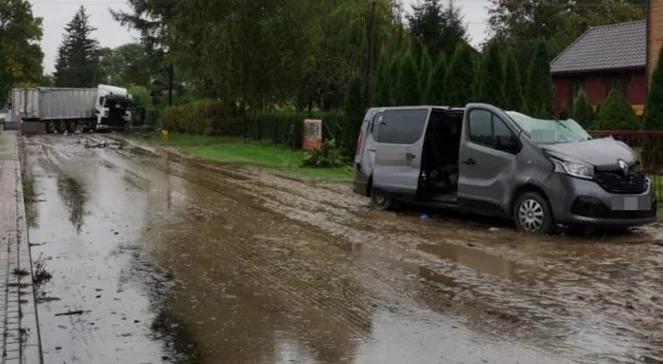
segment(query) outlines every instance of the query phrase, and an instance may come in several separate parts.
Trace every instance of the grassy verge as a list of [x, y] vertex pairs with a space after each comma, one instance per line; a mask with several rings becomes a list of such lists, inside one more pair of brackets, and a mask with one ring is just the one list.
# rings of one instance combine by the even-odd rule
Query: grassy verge
[[219, 137], [179, 134], [170, 134], [168, 141], [162, 141], [158, 135], [150, 134], [151, 135], [131, 136], [142, 141], [161, 146], [177, 148], [192, 155], [215, 161], [243, 164], [273, 170], [291, 176], [313, 181], [336, 182], [352, 182], [352, 167], [330, 168], [318, 168], [302, 167], [306, 153], [271, 144], [248, 141], [243, 141], [238, 138]]

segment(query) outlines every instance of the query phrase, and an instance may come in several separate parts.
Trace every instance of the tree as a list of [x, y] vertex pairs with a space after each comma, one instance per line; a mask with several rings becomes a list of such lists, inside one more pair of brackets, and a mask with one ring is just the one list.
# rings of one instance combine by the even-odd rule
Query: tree
[[390, 106], [392, 97], [391, 94], [393, 83], [393, 78], [390, 73], [391, 65], [391, 59], [383, 55], [378, 67], [378, 75], [376, 89], [376, 95], [375, 106]]
[[100, 51], [98, 41], [92, 37], [92, 33], [97, 29], [90, 26], [89, 17], [85, 9], [82, 5], [70, 23], [65, 27], [66, 33], [62, 43], [58, 51], [58, 57], [56, 63], [55, 82], [57, 87], [92, 87], [96, 86], [100, 79]]
[[435, 105], [448, 105], [448, 101], [445, 100], [446, 90], [445, 79], [447, 71], [446, 59], [442, 56], [435, 66], [431, 75], [427, 89], [428, 99], [428, 103]]
[[584, 127], [587, 128], [591, 127], [594, 117], [594, 115], [592, 107], [589, 103], [586, 96], [584, 90], [580, 90], [574, 101], [573, 110], [573, 119], [579, 123]]
[[659, 57], [658, 64], [652, 76], [645, 117], [644, 122], [644, 128], [650, 130], [654, 129], [659, 130], [663, 129], [663, 49], [662, 49]]
[[601, 105], [599, 110], [595, 118], [595, 122], [592, 128], [599, 130], [636, 130], [641, 129], [641, 122], [635, 114], [631, 104], [619, 91], [612, 89]]
[[348, 91], [344, 106], [344, 127], [343, 140], [341, 144], [347, 155], [351, 155], [356, 150], [357, 134], [359, 131], [362, 124], [365, 111], [364, 102], [362, 99], [362, 93], [363, 87], [361, 79], [356, 73], [351, 79], [349, 91]]
[[410, 106], [415, 105], [419, 105], [421, 96], [420, 83], [417, 67], [411, 52], [405, 52], [400, 63], [400, 68], [398, 76], [397, 86], [394, 95], [395, 104], [400, 105], [406, 105]]
[[505, 107], [510, 110], [522, 110], [523, 106], [523, 97], [521, 75], [516, 58], [511, 51], [510, 48], [506, 48], [507, 50], [504, 55], [505, 67], [504, 89]]
[[147, 86], [150, 81], [150, 70], [151, 62], [149, 56], [145, 47], [141, 44], [132, 43], [120, 46], [114, 49], [105, 48], [100, 51], [100, 67], [99, 72], [101, 81], [108, 84], [122, 86], [126, 86], [131, 84]]
[[516, 57], [522, 70], [527, 64], [536, 47], [537, 38], [546, 42], [551, 56], [556, 56], [576, 39], [584, 30], [588, 26], [593, 26], [645, 19], [645, 7], [642, 0], [627, 1], [623, 0], [557, 0], [553, 1], [531, 0], [491, 0], [489, 24], [496, 37], [514, 48], [517, 52]]
[[425, 104], [429, 102], [429, 96], [428, 94], [430, 81], [431, 79], [431, 74], [433, 70], [433, 64], [432, 60], [427, 51], [423, 48], [420, 64], [418, 71], [418, 78], [420, 82], [419, 86], [420, 92], [420, 103]]
[[488, 43], [481, 58], [478, 79], [476, 101], [491, 104], [500, 107], [504, 107], [506, 103], [504, 95], [505, 76], [504, 73], [505, 69], [502, 55], [500, 51], [501, 47], [497, 42], [493, 41]]
[[469, 46], [460, 42], [457, 46], [452, 59], [448, 67], [444, 83], [444, 98], [443, 103], [450, 106], [463, 107], [472, 101], [474, 91], [475, 69], [473, 51]]
[[466, 31], [460, 10], [451, 0], [446, 8], [440, 3], [440, 0], [425, 0], [419, 5], [412, 5], [413, 13], [407, 17], [411, 34], [415, 38], [421, 39], [430, 53], [432, 54], [451, 53], [454, 49], [455, 45], [460, 41], [466, 41]]
[[29, 0], [5, 0], [0, 2], [0, 96], [0, 108], [5, 103], [5, 96], [14, 85], [30, 86], [39, 83], [43, 76], [42, 62], [43, 54], [39, 45], [42, 35], [42, 23], [40, 18], [34, 18]]
[[545, 42], [541, 41], [538, 44], [527, 74], [527, 82], [525, 90], [525, 109], [531, 115], [537, 117], [546, 118], [552, 116], [553, 88], [548, 54]]

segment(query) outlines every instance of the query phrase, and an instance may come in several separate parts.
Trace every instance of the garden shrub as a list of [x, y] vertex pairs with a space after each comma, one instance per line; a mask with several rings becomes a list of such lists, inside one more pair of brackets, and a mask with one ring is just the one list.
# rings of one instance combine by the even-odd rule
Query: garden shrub
[[331, 168], [344, 166], [346, 160], [343, 155], [343, 149], [337, 145], [335, 140], [331, 139], [323, 142], [320, 148], [306, 153], [306, 156], [304, 162], [304, 166], [308, 167], [323, 168]]
[[163, 111], [163, 127], [170, 131], [194, 134], [208, 135], [215, 134], [220, 134], [229, 119], [229, 114], [222, 102], [210, 100], [202, 100], [197, 102], [188, 104], [169, 107]]
[[581, 125], [586, 128], [590, 126], [593, 120], [594, 116], [593, 110], [587, 99], [585, 92], [581, 90], [578, 94], [574, 102], [573, 111], [573, 119]]
[[642, 123], [635, 113], [629, 101], [617, 90], [612, 90], [601, 105], [595, 117], [593, 128], [597, 130], [638, 130], [642, 128]]

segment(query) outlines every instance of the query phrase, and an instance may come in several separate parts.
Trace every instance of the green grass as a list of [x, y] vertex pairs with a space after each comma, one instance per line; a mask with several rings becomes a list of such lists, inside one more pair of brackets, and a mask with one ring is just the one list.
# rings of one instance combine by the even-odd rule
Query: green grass
[[338, 168], [318, 168], [302, 167], [306, 153], [271, 144], [251, 141], [244, 141], [238, 138], [218, 137], [178, 134], [171, 133], [167, 142], [161, 141], [159, 137], [152, 135], [141, 139], [160, 146], [177, 148], [192, 155], [219, 162], [243, 164], [275, 171], [290, 176], [314, 181], [337, 182], [352, 182], [352, 170], [350, 166]]

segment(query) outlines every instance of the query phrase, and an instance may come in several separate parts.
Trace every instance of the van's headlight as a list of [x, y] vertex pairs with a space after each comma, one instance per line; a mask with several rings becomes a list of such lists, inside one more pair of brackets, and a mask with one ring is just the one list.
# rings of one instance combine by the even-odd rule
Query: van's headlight
[[550, 158], [554, 165], [554, 172], [564, 174], [571, 176], [586, 179], [594, 179], [594, 167], [588, 164], [583, 163], [575, 161], [567, 161], [552, 157]]

